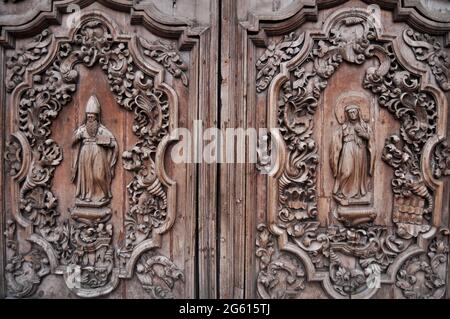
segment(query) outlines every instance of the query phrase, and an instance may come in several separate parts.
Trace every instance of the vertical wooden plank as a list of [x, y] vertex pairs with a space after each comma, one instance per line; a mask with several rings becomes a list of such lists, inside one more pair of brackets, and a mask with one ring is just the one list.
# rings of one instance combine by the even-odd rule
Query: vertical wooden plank
[[[220, 298], [224, 298], [228, 299], [233, 297], [233, 284], [234, 280], [232, 267], [233, 255], [233, 214], [234, 183], [232, 166], [225, 163], [220, 168], [220, 204], [219, 209], [220, 231], [220, 260], [219, 264], [220, 270], [220, 277], [219, 281], [220, 293]], [[220, 63], [221, 67], [220, 74], [221, 78], [220, 89], [220, 127], [223, 133], [226, 128], [232, 126], [232, 102], [230, 98], [233, 94], [233, 89], [230, 83], [232, 80], [233, 63], [231, 63], [231, 52], [232, 50], [230, 40], [232, 36], [235, 2], [232, 0], [223, 0], [221, 3], [222, 10], [221, 11], [221, 50]], [[225, 144], [222, 149], [226, 159], [227, 151]]]
[[[258, 212], [258, 199], [263, 197], [259, 197], [258, 186], [259, 186], [258, 173], [254, 163], [246, 163], [246, 182], [245, 180], [246, 189], [245, 195], [246, 199], [245, 204], [245, 223], [246, 227], [245, 234], [246, 253], [245, 258], [245, 298], [256, 298], [255, 271], [255, 255], [254, 251], [255, 247], [256, 224], [256, 220]], [[242, 40], [245, 46], [243, 56], [245, 57], [243, 71], [245, 75], [245, 90], [244, 94], [246, 102], [247, 114], [247, 125], [258, 130], [261, 124], [258, 120], [260, 114], [265, 114], [265, 112], [257, 112], [256, 92], [254, 83], [255, 75], [255, 63], [254, 58], [256, 50], [248, 38], [245, 30], [242, 30]], [[262, 126], [268, 126], [263, 124]]]
[[[249, 159], [248, 146], [249, 144], [247, 140], [243, 145], [245, 149], [240, 149], [240, 143], [235, 144], [235, 152], [236, 162], [234, 171], [236, 175], [235, 188], [236, 186], [235, 208], [233, 215], [233, 224], [235, 228], [235, 234], [233, 242], [235, 246], [235, 253], [233, 257], [234, 263], [234, 298], [244, 298], [246, 268], [245, 259], [245, 255], [248, 250], [245, 233], [247, 221], [245, 211], [246, 204], [245, 187], [245, 183], [247, 174], [246, 169]], [[254, 126], [248, 125], [247, 114], [247, 106], [245, 96], [245, 88], [247, 81], [245, 66], [247, 61], [245, 39], [245, 32], [239, 24], [236, 11], [236, 16], [233, 22], [235, 30], [235, 38], [230, 40], [235, 43], [234, 56], [232, 60], [237, 62], [236, 71], [234, 76], [235, 94], [231, 96], [234, 98], [233, 109], [236, 118], [234, 127], [246, 129], [250, 126], [253, 130]], [[245, 163], [239, 163], [238, 158], [243, 152], [245, 155]], [[247, 136], [242, 137], [247, 139]]]
[[[0, 89], [0, 121], [1, 125], [0, 136], [0, 181], [1, 185], [0, 190], [0, 250], [0, 298], [5, 298], [6, 294], [6, 288], [4, 275], [5, 273], [5, 265], [6, 261], [5, 248], [6, 250], [5, 241], [5, 236], [3, 235], [5, 230], [5, 223], [6, 209], [5, 211], [6, 204], [4, 198], [4, 188], [5, 182], [4, 178], [5, 164], [4, 158], [6, 125], [5, 120], [6, 105], [5, 100], [5, 86], [1, 84]], [[2, 80], [1, 83], [5, 83], [5, 78], [6, 74], [4, 67], [6, 59], [4, 47], [0, 45], [0, 76]]]
[[[189, 271], [190, 274], [194, 274], [194, 278], [192, 278], [190, 286], [186, 287], [187, 294], [192, 298], [198, 298], [198, 284], [199, 279], [198, 274], [198, 257], [199, 253], [198, 249], [198, 237], [197, 235], [199, 231], [198, 226], [199, 213], [198, 206], [199, 199], [198, 196], [198, 173], [197, 164], [193, 163], [187, 163], [187, 170], [189, 178], [187, 181], [185, 192], [192, 187], [188, 200], [186, 212], [190, 211], [193, 213], [185, 216], [190, 228], [189, 232], [185, 235], [190, 244], [190, 258], [192, 258], [192, 267]], [[194, 120], [199, 118], [198, 94], [190, 94], [189, 105], [193, 105], [192, 110], [188, 109], [188, 125], [190, 132], [194, 133]], [[191, 72], [191, 79], [199, 79], [199, 49], [197, 45], [191, 52], [191, 60], [195, 61], [193, 69]], [[197, 82], [192, 81], [191, 85], [194, 92], [198, 92], [199, 86]]]
[[[447, 226], [448, 229], [450, 229], [450, 177], [447, 176], [445, 183], [443, 194], [443, 202], [442, 204], [443, 210], [442, 214], [443, 218], [442, 223]], [[446, 284], [447, 286], [446, 299], [450, 299], [450, 254], [448, 254], [447, 259], [447, 273]], [[447, 114], [447, 141], [450, 141], [450, 111]], [[450, 104], [450, 92], [446, 92], [446, 97], [449, 104]]]
[[[230, 148], [224, 147], [225, 152], [224, 157], [233, 152], [234, 163], [224, 163], [220, 170], [220, 257], [220, 298], [243, 298], [245, 285], [245, 254], [246, 250], [245, 239], [246, 222], [245, 215], [245, 195], [246, 163], [237, 163], [239, 153], [247, 150], [239, 150], [235, 145]], [[230, 0], [223, 0], [222, 4], [221, 57], [221, 84], [220, 127], [226, 137], [226, 128], [247, 128], [246, 107], [244, 91], [245, 81], [242, 77], [243, 71], [243, 61], [247, 58], [243, 54], [245, 45], [237, 18], [237, 10], [238, 2]]]
[[[217, 186], [218, 181], [217, 176], [218, 163], [209, 163], [202, 162], [200, 166], [198, 179], [199, 191], [199, 253], [199, 263], [198, 267], [199, 283], [199, 298], [217, 298], [217, 294], [216, 279], [218, 275], [217, 268], [217, 252], [216, 248], [217, 232]], [[220, 39], [219, 32], [219, 0], [211, 1], [210, 16], [210, 27], [201, 38], [200, 42], [199, 71], [199, 114], [202, 121], [204, 129], [217, 127], [218, 123], [218, 83], [219, 43]]]

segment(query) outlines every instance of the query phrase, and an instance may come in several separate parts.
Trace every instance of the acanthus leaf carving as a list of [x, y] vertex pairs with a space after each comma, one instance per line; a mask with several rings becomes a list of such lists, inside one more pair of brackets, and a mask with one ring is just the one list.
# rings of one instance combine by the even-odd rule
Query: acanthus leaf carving
[[20, 253], [17, 240], [15, 237], [16, 225], [12, 220], [7, 220], [7, 230], [5, 234], [7, 242], [7, 257], [5, 271], [5, 276], [8, 293], [17, 298], [24, 298], [33, 295], [36, 291], [43, 277], [44, 277], [50, 273], [50, 268], [49, 261], [45, 253], [40, 247], [33, 245], [27, 253]]
[[305, 276], [304, 267], [294, 256], [276, 252], [275, 248], [274, 237], [264, 225], [260, 224], [258, 227], [258, 235], [256, 240], [257, 250], [256, 254], [260, 260], [259, 264], [260, 268], [257, 279], [258, 291], [261, 297], [276, 299], [296, 298], [304, 288]]
[[[332, 296], [373, 295], [375, 282], [386, 272], [400, 254], [413, 250], [418, 237], [431, 229], [430, 221], [434, 208], [434, 194], [425, 181], [421, 167], [420, 156], [428, 140], [436, 135], [437, 127], [437, 106], [434, 94], [421, 88], [420, 77], [407, 71], [397, 59], [392, 43], [379, 40], [378, 30], [369, 19], [357, 16], [348, 11], [344, 18], [334, 21], [327, 37], [316, 38], [310, 52], [306, 52], [301, 64], [291, 67], [288, 80], [281, 87], [277, 106], [278, 126], [286, 144], [287, 153], [280, 177], [276, 177], [278, 188], [278, 211], [273, 213], [276, 233], [298, 247], [314, 265], [315, 274], [325, 272], [331, 282], [332, 289], [327, 285], [323, 285]], [[372, 92], [378, 100], [378, 105], [388, 111], [400, 124], [400, 132], [387, 139], [381, 158], [394, 169], [392, 188], [394, 195], [392, 217], [395, 229], [373, 224], [377, 213], [373, 211], [362, 212], [354, 211], [349, 214], [359, 215], [366, 214], [368, 218], [358, 218], [365, 221], [354, 224], [344, 216], [337, 225], [333, 224], [327, 228], [319, 226], [317, 219], [316, 188], [316, 170], [320, 160], [314, 136], [314, 115], [328, 80], [344, 62], [361, 65], [366, 61], [377, 58], [379, 64], [366, 69], [362, 87]], [[257, 255], [260, 259], [259, 274], [265, 275], [268, 263], [272, 261], [277, 250], [285, 250], [286, 246], [277, 248], [274, 240], [262, 250], [257, 242]], [[257, 91], [261, 92], [270, 85], [279, 63], [263, 85], [261, 81], [262, 72], [257, 74], [257, 86], [262, 85]], [[257, 229], [267, 238], [271, 238], [273, 232], [264, 226], [264, 231]], [[292, 245], [284, 253], [299, 257]], [[357, 268], [350, 268], [341, 260], [350, 260]], [[312, 214], [308, 214], [307, 207], [315, 207]], [[261, 61], [269, 61], [265, 54]], [[259, 294], [264, 297], [269, 297], [269, 293]], [[259, 71], [262, 63], [258, 61], [257, 66]]]
[[180, 54], [177, 50], [172, 42], [163, 41], [159, 40], [152, 42], [146, 40], [141, 38], [140, 43], [144, 49], [143, 54], [151, 58], [164, 66], [167, 70], [170, 73], [176, 78], [180, 78], [182, 82], [185, 86], [188, 86], [188, 77], [186, 73], [188, 67], [182, 59]]
[[431, 241], [426, 252], [418, 256], [412, 257], [405, 261], [397, 274], [395, 284], [401, 291], [404, 297], [408, 299], [438, 299], [444, 297], [446, 290], [446, 284], [448, 256], [449, 251], [448, 242], [448, 237], [450, 233], [448, 229], [442, 228], [438, 233]]
[[184, 273], [168, 258], [161, 255], [157, 255], [143, 254], [136, 266], [137, 276], [144, 289], [151, 294], [154, 299], [173, 299], [175, 296], [173, 290], [177, 281], [184, 281]]
[[427, 63], [440, 86], [445, 91], [450, 90], [450, 57], [436, 38], [426, 34], [415, 32], [411, 29], [408, 29], [403, 32], [403, 37], [405, 41], [412, 49], [417, 60], [422, 62]]
[[23, 156], [23, 151], [21, 146], [19, 142], [12, 136], [10, 136], [6, 143], [5, 151], [4, 155], [4, 159], [7, 165], [7, 170], [9, 171], [9, 175], [15, 177], [20, 171], [22, 166]]
[[32, 42], [31, 42], [24, 47], [16, 51], [13, 56], [10, 57], [6, 63], [7, 71], [6, 80], [5, 84], [8, 92], [11, 92], [16, 86], [22, 82], [25, 72], [29, 66], [31, 64], [37, 61], [48, 52], [47, 48], [53, 40], [53, 36], [49, 30], [45, 28], [45, 30], [35, 37]]
[[434, 177], [439, 179], [445, 176], [450, 176], [450, 148], [447, 142], [443, 141], [436, 146], [432, 162], [432, 168]]
[[[155, 87], [154, 78], [136, 65], [126, 40], [115, 40], [109, 28], [101, 19], [88, 18], [83, 21], [71, 40], [62, 40], [58, 43], [56, 55], [46, 68], [33, 76], [31, 86], [19, 92], [19, 132], [13, 133], [24, 137], [31, 158], [26, 177], [18, 181], [20, 188], [20, 202], [19, 215], [29, 223], [30, 231], [41, 236], [57, 259], [58, 266], [63, 266], [67, 275], [66, 283], [78, 296], [91, 297], [108, 293], [116, 286], [118, 270], [115, 260], [116, 253], [120, 258], [119, 269], [124, 266], [135, 246], [152, 235], [151, 229], [162, 227], [167, 220], [167, 191], [157, 176], [154, 162], [158, 145], [169, 132], [169, 98], [165, 92]], [[106, 75], [112, 92], [120, 106], [134, 113], [133, 131], [138, 140], [132, 150], [123, 152], [124, 168], [135, 173], [128, 189], [130, 201], [125, 223], [126, 238], [137, 237], [130, 242], [125, 240], [125, 247], [115, 250], [113, 243], [113, 226], [107, 222], [112, 214], [102, 214], [101, 218], [92, 218], [92, 213], [71, 214], [71, 220], [64, 220], [58, 210], [58, 202], [51, 189], [52, 180], [55, 169], [63, 159], [62, 149], [51, 137], [51, 125], [63, 107], [67, 105], [76, 91], [79, 71], [77, 63], [89, 68], [99, 65]], [[24, 150], [11, 139], [8, 156], [10, 162], [16, 158], [24, 162]], [[144, 236], [135, 236], [133, 227], [128, 226], [130, 219], [136, 220], [135, 226], [149, 229], [143, 230]], [[80, 276], [78, 282], [72, 282], [72, 267]], [[99, 143], [106, 145], [106, 138], [96, 137]], [[98, 210], [109, 210], [103, 202]], [[11, 171], [16, 175], [19, 167], [14, 166]], [[111, 170], [114, 166], [115, 159], [111, 164]]]
[[294, 33], [290, 33], [282, 38], [278, 43], [269, 45], [264, 54], [257, 60], [256, 67], [258, 71], [256, 78], [257, 82], [256, 86], [258, 92], [264, 91], [269, 85], [273, 78], [279, 70], [280, 63], [288, 61], [294, 57], [298, 53], [299, 53], [304, 41], [304, 34], [297, 35]]

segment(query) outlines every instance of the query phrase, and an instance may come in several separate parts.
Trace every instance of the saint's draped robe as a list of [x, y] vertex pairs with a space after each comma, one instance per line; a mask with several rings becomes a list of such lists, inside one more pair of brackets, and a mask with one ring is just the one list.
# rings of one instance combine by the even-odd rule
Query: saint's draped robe
[[87, 131], [86, 125], [82, 125], [75, 131], [73, 139], [74, 144], [78, 143], [78, 147], [75, 153], [74, 160], [72, 167], [72, 179], [76, 181], [76, 198], [83, 201], [90, 202], [95, 202], [112, 198], [111, 189], [111, 183], [118, 154], [117, 143], [112, 133], [104, 126], [99, 124], [96, 136], [91, 138]]
[[[373, 146], [373, 138], [370, 128], [366, 122], [360, 120], [353, 123], [349, 121], [345, 122], [334, 135], [331, 148], [331, 165], [335, 180], [333, 194], [343, 197], [347, 199], [364, 197], [367, 193], [369, 174], [372, 174], [374, 165]], [[365, 137], [359, 136], [355, 129], [359, 128]]]

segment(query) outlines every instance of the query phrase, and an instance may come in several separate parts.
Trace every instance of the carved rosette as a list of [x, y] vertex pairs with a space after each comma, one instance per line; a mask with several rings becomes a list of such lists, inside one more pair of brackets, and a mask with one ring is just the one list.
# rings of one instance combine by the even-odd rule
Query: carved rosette
[[[434, 212], [434, 189], [426, 182], [420, 157], [427, 142], [436, 137], [438, 108], [435, 95], [421, 88], [421, 78], [404, 68], [398, 60], [391, 41], [381, 40], [381, 27], [371, 20], [369, 10], [362, 9], [354, 11], [343, 10], [329, 18], [327, 33], [311, 41], [306, 51], [301, 48], [304, 36], [290, 36], [294, 39], [303, 39], [292, 49], [290, 42], [269, 47], [257, 63], [257, 92], [262, 93], [267, 87], [280, 88], [270, 93], [278, 97], [278, 105], [271, 105], [277, 120], [270, 124], [278, 127], [284, 141], [285, 153], [282, 160], [283, 166], [269, 178], [277, 189], [273, 199], [277, 204], [277, 211], [269, 211], [271, 224], [258, 226], [257, 253], [259, 260], [258, 291], [261, 297], [271, 297], [269, 277], [278, 282], [268, 270], [270, 264], [283, 263], [280, 255], [298, 256], [301, 262], [297, 269], [301, 272], [304, 264], [313, 266], [305, 268], [312, 281], [321, 281], [327, 293], [334, 298], [353, 297], [371, 297], [376, 291], [376, 283], [392, 282], [386, 276], [391, 267], [399, 267], [396, 262], [400, 255], [413, 255], [419, 237], [433, 228], [430, 221]], [[370, 222], [357, 225], [350, 225], [345, 223], [321, 227], [317, 219], [316, 172], [320, 161], [318, 149], [313, 130], [314, 116], [329, 78], [333, 76], [343, 63], [362, 65], [369, 59], [376, 59], [379, 65], [368, 67], [361, 86], [375, 95], [379, 106], [386, 109], [400, 124], [400, 132], [387, 139], [381, 157], [394, 171], [392, 186], [394, 197], [392, 219], [395, 229]], [[275, 73], [282, 62], [290, 69], [284, 78], [277, 77], [278, 84], [270, 85]], [[292, 54], [280, 55], [284, 47], [289, 47]], [[435, 162], [435, 173], [443, 165]], [[434, 52], [437, 60], [445, 55]], [[436, 69], [438, 74], [444, 76], [442, 69]], [[296, 56], [299, 51], [306, 52], [300, 57]], [[284, 293], [277, 290], [278, 297]], [[356, 26], [359, 31], [351, 32]], [[445, 86], [441, 76], [440, 84]]]
[[[151, 248], [158, 248], [159, 238], [153, 247], [144, 248], [134, 253], [135, 248], [170, 228], [169, 211], [167, 200], [168, 185], [161, 181], [155, 167], [156, 152], [161, 140], [169, 134], [171, 99], [166, 91], [155, 84], [154, 74], [137, 66], [130, 48], [131, 38], [117, 40], [108, 24], [97, 16], [85, 17], [71, 40], [60, 40], [56, 47], [56, 53], [45, 69], [32, 76], [33, 82], [19, 91], [18, 115], [19, 131], [11, 135], [5, 155], [11, 175], [18, 181], [20, 201], [19, 210], [13, 214], [21, 226], [29, 229], [34, 247], [27, 255], [17, 253], [11, 254], [8, 263], [7, 283], [13, 296], [20, 297], [32, 295], [41, 278], [51, 272], [64, 275], [68, 287], [78, 295], [84, 297], [93, 297], [109, 293], [117, 286], [119, 277], [128, 278], [133, 274], [128, 270], [140, 253]], [[51, 189], [52, 179], [56, 168], [63, 160], [62, 148], [51, 138], [51, 125], [63, 107], [70, 102], [77, 89], [79, 63], [90, 69], [99, 64], [107, 76], [111, 91], [115, 95], [118, 105], [134, 114], [133, 132], [137, 138], [135, 146], [130, 150], [123, 153], [124, 168], [135, 174], [128, 186], [129, 208], [125, 217], [125, 231], [123, 247], [116, 251], [113, 241], [113, 227], [108, 222], [110, 215], [101, 220], [88, 221], [75, 218], [65, 221], [58, 209], [58, 202]], [[23, 79], [22, 75], [28, 63], [43, 54], [51, 39], [46, 31], [39, 40], [11, 58], [11, 87], [20, 83]], [[153, 294], [158, 297], [170, 295], [172, 286], [170, 285], [163, 291], [155, 287]], [[184, 70], [184, 65], [179, 58], [172, 57], [171, 61]], [[26, 278], [20, 274], [26, 267], [31, 278]], [[20, 65], [23, 69], [13, 68], [12, 62]], [[165, 229], [154, 235], [154, 230], [159, 228]]]

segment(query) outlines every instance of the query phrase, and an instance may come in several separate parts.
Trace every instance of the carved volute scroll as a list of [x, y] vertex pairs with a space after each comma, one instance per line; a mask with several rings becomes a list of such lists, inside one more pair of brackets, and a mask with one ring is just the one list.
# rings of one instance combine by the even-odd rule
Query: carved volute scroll
[[[267, 121], [277, 148], [277, 163], [267, 177], [267, 221], [259, 225], [256, 237], [257, 275], [256, 291], [260, 297], [306, 298], [317, 295], [315, 282], [319, 282], [326, 293], [333, 298], [370, 298], [387, 285], [394, 288], [397, 298], [442, 298], [446, 291], [444, 270], [447, 266], [448, 252], [448, 230], [441, 224], [443, 183], [437, 180], [448, 173], [448, 149], [445, 143], [447, 116], [447, 100], [443, 92], [448, 90], [448, 55], [437, 39], [405, 28], [400, 37], [384, 31], [379, 7], [358, 4], [358, 8], [342, 7], [324, 15], [318, 29], [296, 30], [281, 38], [267, 40], [268, 44], [256, 63], [255, 84], [257, 102], [266, 97]], [[302, 274], [299, 286], [291, 287], [295, 274]], [[401, 46], [409, 46], [412, 50], [410, 55], [404, 55]], [[283, 269], [289, 269], [290, 275], [288, 282], [282, 276]], [[425, 63], [425, 67], [419, 69], [411, 57]], [[260, 45], [259, 36], [254, 36], [254, 43]], [[425, 273], [427, 283], [415, 278], [420, 278]], [[433, 75], [437, 84], [427, 81]]]
[[[188, 66], [174, 41], [155, 40], [151, 43], [140, 36], [121, 29], [111, 17], [99, 10], [91, 9], [82, 12], [75, 29], [51, 28], [43, 31], [24, 47], [15, 51], [7, 61], [6, 88], [10, 94], [12, 126], [4, 157], [11, 179], [8, 204], [13, 220], [8, 220], [6, 279], [8, 297], [32, 297], [48, 274], [62, 275], [67, 288], [79, 297], [95, 297], [113, 293], [122, 280], [136, 276], [141, 284], [141, 292], [152, 298], [173, 298], [191, 294], [184, 286], [186, 282], [184, 268], [165, 256], [164, 234], [170, 232], [176, 222], [177, 208], [176, 182], [167, 176], [165, 155], [167, 148], [177, 138], [172, 134], [178, 123], [178, 94], [186, 94], [189, 84]], [[113, 109], [122, 122], [115, 120], [108, 111]], [[80, 88], [93, 92], [86, 98]], [[85, 81], [93, 83], [93, 87], [87, 88]], [[65, 185], [63, 189], [54, 189], [55, 185]], [[22, 246], [25, 239], [31, 244]], [[189, 272], [189, 283], [193, 280]]]
[[[450, 13], [440, 0], [144, 0], [0, 0], [0, 137], [0, 214], [0, 262], [0, 298], [240, 298], [343, 299], [370, 298], [403, 299], [450, 298], [449, 246], [450, 176], [449, 100], [450, 88]], [[206, 143], [224, 151], [220, 163], [208, 163]], [[173, 156], [182, 144], [192, 146], [192, 158], [180, 163]], [[238, 137], [230, 148], [228, 128], [248, 135], [243, 149]], [[226, 141], [207, 137], [217, 127]], [[251, 148], [253, 131], [259, 138], [255, 157]], [[185, 128], [192, 136], [182, 134]]]

